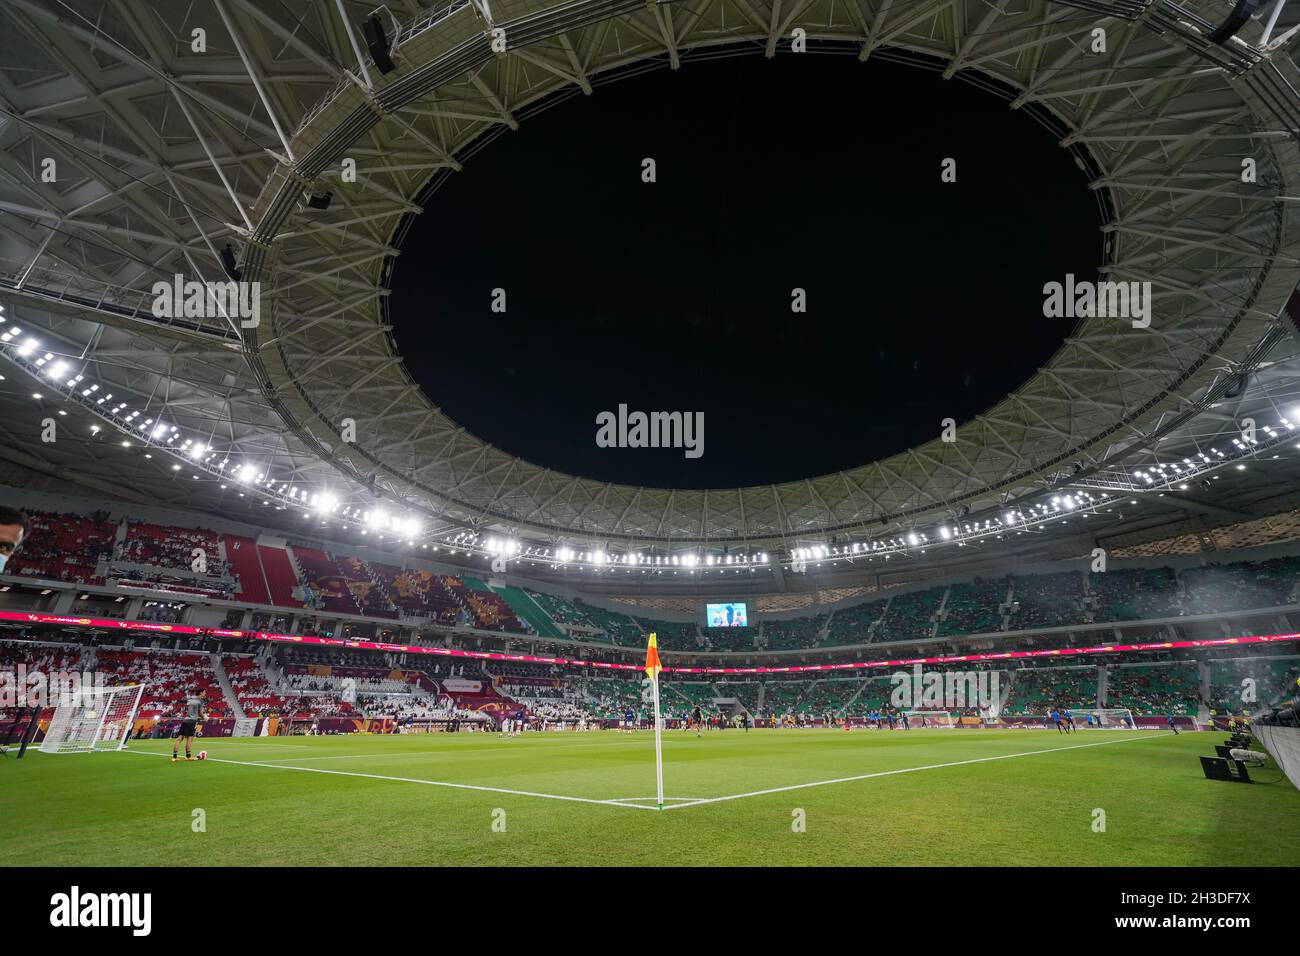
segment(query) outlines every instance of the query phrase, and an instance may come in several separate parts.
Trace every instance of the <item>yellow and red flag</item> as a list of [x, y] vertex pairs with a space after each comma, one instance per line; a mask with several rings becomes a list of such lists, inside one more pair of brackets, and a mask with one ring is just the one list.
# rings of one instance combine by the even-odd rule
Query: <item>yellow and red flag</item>
[[646, 661], [644, 669], [648, 676], [653, 680], [657, 680], [658, 674], [662, 670], [662, 666], [657, 648], [657, 638], [656, 633], [652, 632], [649, 636], [649, 643], [647, 649]]

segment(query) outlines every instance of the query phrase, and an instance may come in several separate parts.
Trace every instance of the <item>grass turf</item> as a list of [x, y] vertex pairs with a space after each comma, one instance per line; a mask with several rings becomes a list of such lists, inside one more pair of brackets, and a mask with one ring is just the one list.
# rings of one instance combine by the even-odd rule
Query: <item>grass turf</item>
[[[592, 865], [1291, 865], [1300, 855], [1300, 794], [1272, 767], [1255, 775], [1276, 783], [1247, 786], [1204, 780], [1196, 756], [1211, 752], [1223, 735], [1088, 730], [1068, 737], [1045, 731], [914, 731], [730, 730], [702, 736], [670, 730], [664, 737], [665, 794], [679, 805], [662, 812], [600, 801], [654, 802], [653, 741], [648, 732], [548, 733], [507, 739], [481, 734], [199, 740], [210, 760], [172, 765], [169, 741], [133, 741], [130, 753], [52, 756], [36, 753], [0, 764], [0, 860], [9, 865]], [[535, 795], [424, 785], [420, 780], [528, 792]], [[871, 774], [877, 776], [796, 789], [779, 788]], [[207, 831], [193, 832], [194, 811], [202, 809]], [[1093, 831], [1096, 808], [1105, 812], [1105, 832]], [[801, 809], [806, 832], [791, 827]]]

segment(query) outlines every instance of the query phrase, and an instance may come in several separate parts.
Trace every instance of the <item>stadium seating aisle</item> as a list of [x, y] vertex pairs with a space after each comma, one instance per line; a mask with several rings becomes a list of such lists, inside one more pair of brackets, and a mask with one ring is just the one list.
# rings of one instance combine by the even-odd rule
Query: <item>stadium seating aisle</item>
[[272, 604], [255, 543], [252, 539], [242, 536], [228, 534], [224, 536], [227, 556], [231, 569], [237, 581], [236, 599], [257, 604]]
[[297, 608], [303, 607], [303, 602], [294, 596], [294, 592], [299, 586], [297, 576], [293, 568], [288, 552], [282, 547], [258, 544], [257, 553], [266, 577], [272, 603], [279, 606]]

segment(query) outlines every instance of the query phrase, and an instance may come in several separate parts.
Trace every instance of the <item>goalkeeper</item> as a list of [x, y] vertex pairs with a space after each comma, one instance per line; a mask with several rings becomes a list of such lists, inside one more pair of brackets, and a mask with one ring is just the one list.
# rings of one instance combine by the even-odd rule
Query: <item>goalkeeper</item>
[[192, 743], [196, 733], [197, 723], [202, 717], [202, 701], [193, 695], [185, 700], [185, 714], [178, 734], [174, 741], [173, 748], [172, 762], [177, 762], [180, 741], [184, 739], [185, 751], [185, 758], [188, 762], [193, 760], [192, 751]]

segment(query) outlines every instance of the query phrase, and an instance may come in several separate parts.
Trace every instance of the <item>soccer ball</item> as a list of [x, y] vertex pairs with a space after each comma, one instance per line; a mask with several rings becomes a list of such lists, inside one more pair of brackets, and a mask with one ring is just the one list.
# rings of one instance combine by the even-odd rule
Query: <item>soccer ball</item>
[[200, 751], [197, 755], [197, 760], [205, 760], [207, 756], [207, 751]]

